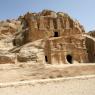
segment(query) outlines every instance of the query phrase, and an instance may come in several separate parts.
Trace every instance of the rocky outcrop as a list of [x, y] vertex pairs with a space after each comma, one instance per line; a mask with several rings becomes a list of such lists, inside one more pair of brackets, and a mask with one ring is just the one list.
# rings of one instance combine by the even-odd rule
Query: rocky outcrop
[[[29, 13], [29, 12], [24, 15], [19, 17], [18, 20], [11, 20], [1, 21], [0, 24], [0, 49], [1, 51], [5, 50], [6, 52], [7, 53], [0, 54], [0, 57], [1, 63], [16, 63], [15, 59], [16, 60], [19, 62], [26, 62], [30, 61], [34, 63], [34, 62], [43, 63], [43, 62], [45, 63], [48, 59], [47, 54], [47, 50], [50, 55], [51, 56], [50, 61], [51, 59], [53, 60], [52, 62], [54, 63], [58, 62], [56, 60], [58, 58], [58, 60], [62, 60], [62, 63], [65, 63], [68, 61], [67, 55], [71, 55], [72, 59], [75, 59], [79, 61], [77, 62], [87, 62], [82, 60], [83, 59], [88, 59], [88, 56], [90, 56], [89, 58], [93, 55], [93, 59], [95, 54], [95, 53], [92, 53], [91, 53], [93, 49], [94, 47], [94, 42], [89, 40], [89, 41], [82, 35], [86, 33], [85, 32], [84, 28], [79, 22], [79, 21], [72, 19], [68, 14], [61, 12], [56, 12], [49, 10], [43, 10], [42, 12], [36, 13]], [[90, 44], [90, 41], [92, 45], [93, 43], [93, 47], [91, 47], [92, 49], [90, 49], [89, 42]], [[47, 49], [46, 49], [45, 45], [47, 45], [47, 47]], [[54, 46], [54, 49], [52, 49], [52, 46]], [[63, 56], [65, 61], [63, 62]], [[65, 49], [64, 47], [69, 47]], [[47, 44], [47, 42], [47, 41], [50, 43]], [[49, 46], [48, 44], [49, 44], [51, 45]], [[59, 50], [57, 49], [58, 47], [59, 49]], [[55, 59], [53, 59], [54, 56]], [[53, 62], [54, 60], [56, 62]], [[55, 51], [53, 50], [56, 49]], [[89, 49], [89, 52], [86, 51], [88, 51]], [[61, 37], [61, 41], [60, 39]], [[53, 44], [52, 42], [53, 40]], [[64, 52], [65, 50], [65, 54]], [[5, 57], [5, 61], [4, 59]], [[49, 61], [48, 63], [50, 63]], [[92, 33], [91, 34], [92, 36]], [[72, 51], [73, 50], [75, 51]], [[57, 55], [59, 56], [56, 56]], [[59, 57], [60, 56], [62, 57]], [[91, 50], [91, 52], [90, 51]]]
[[23, 46], [20, 50], [18, 56], [17, 54], [17, 59], [19, 62], [23, 62], [32, 61], [38, 62], [42, 59], [44, 55], [44, 51], [42, 50], [44, 50], [43, 45], [43, 40], [37, 40], [39, 41], [31, 42]]
[[89, 62], [90, 62], [94, 63], [95, 61], [95, 31], [91, 31], [87, 33], [86, 36], [86, 44], [88, 55]]
[[[21, 16], [17, 19], [21, 22], [21, 24], [17, 32], [14, 33], [14, 37], [12, 41], [14, 46], [16, 47], [14, 48], [9, 50], [9, 51], [15, 53], [13, 52], [17, 53], [17, 60], [20, 62], [26, 62], [28, 61], [39, 62], [43, 60], [45, 60], [45, 56], [44, 52], [45, 46], [44, 48], [45, 42], [46, 40], [52, 37], [58, 37], [71, 35], [75, 35], [80, 34], [80, 35], [85, 32], [85, 31], [82, 25], [80, 25], [80, 24], [77, 20], [73, 20], [68, 14], [61, 12], [57, 12], [57, 13], [53, 11], [49, 10], [43, 10], [42, 12], [36, 13], [29, 13], [29, 12], [24, 15], [25, 16]], [[28, 44], [29, 42], [30, 44], [30, 45]], [[39, 40], [42, 39], [41, 41]]]
[[16, 20], [7, 20], [5, 21], [1, 21], [0, 24], [0, 64], [12, 63], [13, 65], [15, 63], [16, 57], [15, 53], [10, 53], [9, 50], [13, 48], [14, 48], [13, 43], [14, 35], [18, 30], [21, 24], [20, 21]]
[[17, 60], [20, 62], [25, 62], [30, 61], [37, 62], [43, 58], [42, 56], [44, 55], [44, 51], [43, 50], [44, 48], [43, 47], [42, 40], [37, 40], [39, 41], [32, 42], [25, 45], [21, 48], [18, 55], [17, 56]]
[[91, 31], [89, 31], [88, 34], [89, 35], [95, 38], [95, 30]]
[[[15, 44], [16, 46], [21, 45], [22, 45], [28, 42], [32, 42], [36, 40], [48, 38], [56, 36], [58, 36], [71, 35], [84, 33], [85, 31], [82, 25], [80, 25], [80, 24], [76, 19], [76, 21], [71, 18], [68, 14], [61, 12], [57, 12], [57, 13], [53, 11], [49, 10], [43, 10], [42, 12], [36, 13], [29, 13], [29, 12], [23, 16], [20, 16], [19, 19], [20, 20], [22, 24], [22, 28], [21, 32], [17, 35], [15, 35], [14, 43], [15, 42], [17, 43]], [[26, 36], [23, 35], [25, 34]], [[19, 42], [18, 40], [19, 38]]]
[[35, 50], [34, 49], [36, 48], [32, 48], [28, 47], [27, 48], [23, 47], [25, 48], [22, 48], [17, 56], [17, 60], [20, 62], [35, 61], [37, 60], [37, 56]]
[[13, 45], [16, 46], [20, 46], [27, 43], [28, 42], [30, 41], [27, 40], [28, 36], [28, 29], [24, 29], [26, 30], [23, 30], [19, 32], [15, 33], [15, 36], [13, 40]]
[[4, 34], [5, 35], [9, 34], [13, 34], [17, 31], [21, 24], [20, 21], [16, 20], [8, 20], [4, 21], [1, 21], [0, 24], [0, 34]]

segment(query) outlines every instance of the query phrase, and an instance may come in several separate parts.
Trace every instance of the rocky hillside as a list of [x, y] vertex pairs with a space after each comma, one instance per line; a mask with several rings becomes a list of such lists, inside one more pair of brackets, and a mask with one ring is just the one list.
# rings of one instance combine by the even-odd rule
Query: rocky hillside
[[[78, 21], [71, 18], [68, 14], [61, 12], [57, 12], [57, 13], [53, 11], [49, 10], [43, 10], [42, 12], [36, 13], [29, 13], [29, 12], [24, 15], [25, 16], [20, 16], [19, 19], [21, 21], [22, 25], [22, 29], [20, 33], [16, 34], [14, 41], [14, 45], [17, 46], [25, 44], [25, 43], [41, 39], [43, 39], [56, 36], [57, 35], [60, 36], [69, 35], [69, 30], [71, 35], [72, 33], [73, 35], [78, 34], [84, 33], [85, 31], [83, 27]], [[55, 32], [59, 32], [56, 35], [54, 34]]]
[[[56, 12], [49, 10], [43, 10], [42, 12], [36, 13], [29, 13], [29, 12], [24, 15], [19, 17], [18, 20], [11, 20], [1, 21], [0, 24], [0, 63], [9, 63], [24, 62], [31, 61], [36, 62], [40, 62], [43, 57], [44, 53], [44, 43], [45, 39], [49, 38], [50, 37], [59, 36], [70, 35], [68, 34], [69, 32], [71, 36], [72, 35], [84, 33], [85, 31], [83, 27], [77, 20], [73, 20], [68, 14], [61, 12]], [[59, 32], [55, 34], [55, 31], [59, 31]]]
[[20, 26], [21, 23], [19, 22], [21, 21], [15, 20], [14, 19], [12, 20], [0, 21], [0, 35], [4, 34], [5, 35], [10, 34], [14, 34]]

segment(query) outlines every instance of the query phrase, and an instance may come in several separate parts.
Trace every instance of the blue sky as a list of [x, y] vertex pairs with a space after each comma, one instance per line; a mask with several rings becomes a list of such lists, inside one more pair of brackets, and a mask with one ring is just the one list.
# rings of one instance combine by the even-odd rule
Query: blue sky
[[19, 16], [24, 14], [29, 11], [34, 12], [38, 12], [43, 10], [44, 9], [50, 9], [56, 11], [66, 12], [72, 17], [79, 20], [82, 25], [84, 25], [84, 26], [87, 31], [95, 29], [95, 0], [0, 0], [0, 20], [8, 19], [17, 18]]

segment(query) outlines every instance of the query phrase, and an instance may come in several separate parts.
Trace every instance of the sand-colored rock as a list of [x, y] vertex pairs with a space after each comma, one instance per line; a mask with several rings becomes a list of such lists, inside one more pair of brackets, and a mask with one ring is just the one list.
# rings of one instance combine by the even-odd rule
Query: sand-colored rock
[[[42, 12], [36, 13], [27, 13], [23, 16], [19, 17], [20, 20], [22, 24], [22, 28], [20, 32], [19, 33], [15, 35], [15, 39], [13, 41], [14, 45], [17, 46], [21, 46], [29, 42], [33, 42], [39, 40], [39, 39], [43, 39], [44, 44], [45, 42], [43, 49], [43, 53], [44, 55], [42, 61], [43, 62], [45, 61], [46, 63], [53, 64], [57, 63], [61, 64], [66, 63], [83, 63], [93, 62], [91, 61], [91, 57], [93, 58], [94, 58], [93, 53], [92, 54], [93, 49], [90, 49], [88, 45], [86, 44], [89, 44], [88, 38], [86, 35], [84, 38], [85, 31], [83, 27], [79, 22], [79, 21], [72, 19], [68, 14], [61, 12], [57, 12], [57, 13], [53, 11], [49, 10], [43, 10]], [[35, 46], [34, 48], [31, 48], [31, 50], [35, 50]], [[69, 62], [68, 61], [68, 55], [69, 57]], [[38, 58], [40, 59], [41, 57], [39, 56]], [[95, 42], [92, 42], [93, 45]], [[27, 48], [28, 50], [28, 47]], [[27, 52], [28, 54], [28, 51]]]
[[0, 64], [5, 64], [9, 63], [10, 64], [15, 64], [16, 57], [15, 54], [4, 54], [0, 53]]
[[95, 38], [95, 30], [91, 30], [93, 31], [89, 31], [88, 34], [89, 35]]
[[35, 49], [36, 48], [30, 48], [29, 47], [21, 49], [18, 55], [17, 56], [17, 60], [21, 62], [34, 61], [38, 60], [37, 59], [37, 56], [35, 52], [36, 52]]
[[[61, 12], [55, 12], [51, 10], [43, 10], [42, 12], [36, 13], [31, 13], [29, 12], [24, 15], [19, 17], [18, 20], [11, 20], [1, 21], [0, 24], [0, 34], [1, 32], [0, 39], [0, 49], [2, 50], [6, 50], [9, 54], [13, 53], [14, 54], [15, 53], [17, 57], [17, 61], [21, 61], [25, 62], [30, 61], [34, 61], [34, 60], [38, 63], [57, 64], [67, 64], [82, 63], [95, 62], [94, 58], [95, 54], [95, 40], [93, 40], [93, 37], [88, 37], [88, 36], [83, 27], [79, 22], [79, 21], [72, 19], [68, 14]], [[29, 44], [30, 42], [30, 46]]]
[[[29, 13], [29, 12], [24, 15], [19, 17], [18, 20], [11, 20], [1, 21], [0, 24], [0, 93], [3, 95], [11, 95], [9, 94], [18, 95], [23, 95], [27, 94], [40, 95], [64, 95], [62, 94], [71, 95], [83, 95], [81, 94], [87, 95], [87, 94], [91, 95], [95, 95], [94, 87], [95, 79], [94, 81], [95, 76], [95, 63], [95, 50], [95, 38], [93, 33], [90, 34], [85, 32], [84, 28], [83, 27], [79, 22], [79, 21], [72, 19], [68, 14], [61, 12], [56, 12], [49, 10], [43, 10], [42, 12], [36, 13]], [[89, 78], [91, 77], [86, 77], [86, 75], [94, 76], [94, 77]]]

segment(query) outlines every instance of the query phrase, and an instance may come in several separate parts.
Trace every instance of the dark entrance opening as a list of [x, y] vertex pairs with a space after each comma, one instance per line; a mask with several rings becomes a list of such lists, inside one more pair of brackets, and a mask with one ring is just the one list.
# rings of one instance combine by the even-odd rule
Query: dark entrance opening
[[46, 55], [45, 57], [45, 61], [48, 62], [48, 59]]
[[71, 55], [67, 55], [66, 58], [69, 63], [72, 64], [72, 56]]
[[58, 37], [58, 35], [59, 37], [58, 32], [54, 32], [54, 37]]
[[16, 41], [17, 40], [13, 39], [13, 45], [16, 46]]

